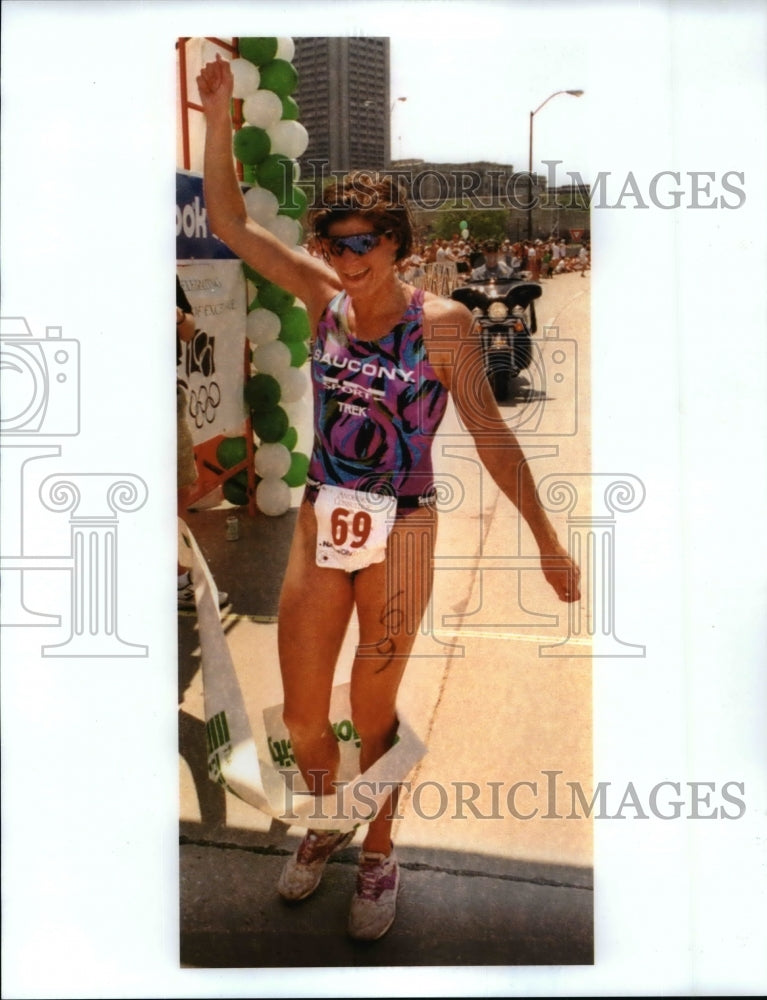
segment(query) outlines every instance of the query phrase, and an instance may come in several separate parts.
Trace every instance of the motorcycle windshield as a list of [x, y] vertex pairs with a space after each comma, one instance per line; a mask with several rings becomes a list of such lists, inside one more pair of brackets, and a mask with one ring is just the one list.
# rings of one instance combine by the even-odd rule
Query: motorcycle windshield
[[542, 294], [542, 287], [539, 283], [515, 280], [494, 280], [469, 282], [453, 290], [451, 297], [465, 305], [471, 310], [479, 307], [484, 312], [493, 301], [502, 300], [511, 309], [516, 306], [526, 308]]

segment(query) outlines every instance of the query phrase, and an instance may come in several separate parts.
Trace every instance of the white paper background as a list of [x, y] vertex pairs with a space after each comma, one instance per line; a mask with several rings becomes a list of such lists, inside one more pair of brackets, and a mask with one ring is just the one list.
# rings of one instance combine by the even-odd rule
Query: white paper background
[[[639, 475], [648, 490], [646, 503], [620, 525], [617, 568], [621, 633], [648, 646], [646, 659], [595, 662], [596, 778], [646, 789], [659, 781], [744, 781], [747, 813], [740, 821], [608, 821], [596, 824], [596, 966], [576, 969], [386, 970], [390, 995], [757, 994], [765, 989], [765, 569], [765, 135], [766, 10], [761, 3], [577, 4], [588, 38], [589, 172], [634, 173], [642, 186], [659, 170], [743, 172], [747, 201], [740, 210], [604, 210], [593, 213], [594, 470]], [[178, 35], [414, 34], [426, 45], [472, 46], [477, 58], [455, 60], [477, 88], [488, 78], [483, 42], [506, 37], [513, 48], [556, 31], [562, 4], [492, 4], [493, 28], [480, 25], [481, 2], [406, 3], [4, 3], [2, 61], [2, 315], [24, 315], [37, 337], [51, 324], [81, 342], [82, 432], [63, 444], [60, 468], [133, 473], [151, 485], [148, 505], [121, 521], [120, 628], [126, 640], [150, 645], [146, 659], [41, 660], [39, 629], [3, 629], [3, 940], [5, 997], [184, 997], [326, 995], [376, 989], [378, 971], [178, 970], [175, 612], [171, 566], [174, 555], [173, 343], [167, 335], [172, 289], [175, 140], [174, 43]], [[138, 355], [147, 360], [140, 384], [128, 376]], [[552, 88], [587, 85], [551, 76]]]

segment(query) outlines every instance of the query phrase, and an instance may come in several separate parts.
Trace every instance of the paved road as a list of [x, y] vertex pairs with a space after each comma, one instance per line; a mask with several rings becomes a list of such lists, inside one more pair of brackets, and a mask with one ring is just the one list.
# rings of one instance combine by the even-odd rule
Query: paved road
[[[577, 789], [588, 795], [591, 778], [591, 675], [588, 643], [581, 639], [567, 646], [568, 656], [544, 657], [542, 649], [568, 638], [568, 612], [554, 598], [538, 569], [531, 537], [479, 464], [454, 412], [449, 411], [435, 447], [436, 469], [456, 486], [456, 508], [442, 517], [437, 548], [434, 598], [401, 690], [400, 709], [429, 748], [412, 774], [395, 833], [404, 874], [397, 923], [383, 941], [364, 947], [345, 937], [346, 910], [354, 879], [355, 845], [334, 859], [316, 896], [298, 907], [282, 904], [273, 888], [281, 866], [303, 832], [268, 817], [221, 790], [205, 777], [202, 693], [194, 615], [180, 617], [181, 735], [181, 957], [186, 966], [289, 967], [375, 965], [468, 965], [589, 964], [592, 960], [592, 827], [577, 806]], [[502, 405], [503, 417], [519, 432], [537, 479], [553, 473], [589, 470], [588, 369], [590, 279], [566, 274], [546, 282], [539, 310], [540, 364], [518, 380], [513, 397]], [[223, 520], [229, 511], [221, 508], [190, 515], [190, 526], [220, 586], [232, 592], [233, 604], [223, 624], [247, 704], [260, 697], [279, 703], [274, 614], [279, 573], [287, 550], [293, 517], [246, 520], [239, 543], [226, 543]], [[355, 639], [350, 629], [336, 679], [346, 681]], [[254, 604], [249, 581], [252, 572], [272, 580]], [[563, 539], [568, 537], [563, 515], [552, 515]]]

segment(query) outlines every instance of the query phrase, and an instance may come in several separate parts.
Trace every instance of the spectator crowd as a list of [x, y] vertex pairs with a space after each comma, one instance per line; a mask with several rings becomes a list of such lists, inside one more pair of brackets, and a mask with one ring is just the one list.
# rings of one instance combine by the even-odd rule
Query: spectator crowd
[[[402, 281], [442, 294], [449, 294], [456, 285], [468, 280], [480, 280], [490, 274], [501, 276], [509, 274], [522, 279], [537, 281], [551, 279], [560, 274], [579, 272], [582, 278], [590, 268], [591, 256], [589, 242], [568, 242], [563, 238], [524, 240], [518, 241], [468, 238], [461, 238], [456, 234], [450, 239], [436, 238], [429, 241], [416, 243], [411, 254], [397, 264]], [[312, 253], [319, 254], [319, 249], [309, 241], [306, 248]]]
[[485, 254], [497, 252], [499, 262], [506, 265], [513, 273], [528, 272], [531, 280], [549, 279], [558, 274], [578, 271], [582, 273], [590, 268], [590, 249], [588, 244], [568, 244], [564, 238], [543, 240], [501, 241], [490, 240], [480, 241], [470, 238], [462, 239], [455, 234], [450, 240], [438, 239], [417, 245], [412, 255], [401, 262], [401, 274], [406, 281], [426, 274], [427, 265], [455, 263], [458, 274], [467, 277], [484, 263]]

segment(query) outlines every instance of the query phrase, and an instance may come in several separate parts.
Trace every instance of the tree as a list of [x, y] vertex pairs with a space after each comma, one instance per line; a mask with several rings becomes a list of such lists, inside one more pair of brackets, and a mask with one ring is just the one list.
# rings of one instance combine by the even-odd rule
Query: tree
[[449, 239], [455, 234], [461, 235], [464, 221], [471, 237], [478, 240], [495, 239], [502, 240], [506, 238], [510, 214], [508, 210], [501, 209], [493, 210], [475, 210], [457, 207], [450, 207], [434, 213], [430, 221], [433, 234], [436, 238]]

